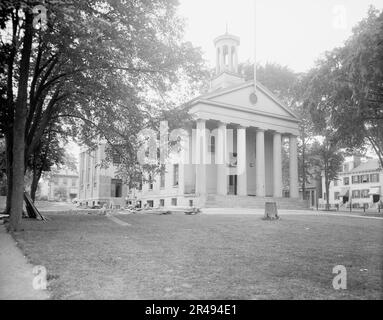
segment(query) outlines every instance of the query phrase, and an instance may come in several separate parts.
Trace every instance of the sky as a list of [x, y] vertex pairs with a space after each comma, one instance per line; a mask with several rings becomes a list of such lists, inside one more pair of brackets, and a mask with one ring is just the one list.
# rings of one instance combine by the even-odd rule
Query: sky
[[[326, 51], [342, 45], [351, 34], [352, 28], [361, 20], [366, 17], [369, 6], [373, 5], [378, 9], [383, 9], [383, 0], [256, 0], [256, 9], [254, 9], [254, 0], [180, 0], [179, 13], [186, 21], [185, 40], [190, 41], [197, 47], [201, 47], [205, 58], [212, 68], [215, 62], [213, 39], [218, 36], [225, 33], [227, 23], [229, 33], [239, 36], [241, 40], [241, 44], [239, 48], [239, 62], [254, 61], [254, 50], [256, 53], [256, 59], [258, 63], [274, 62], [287, 66], [297, 72], [304, 72], [313, 67], [316, 60]], [[256, 52], [254, 48], [254, 33], [256, 33]]]

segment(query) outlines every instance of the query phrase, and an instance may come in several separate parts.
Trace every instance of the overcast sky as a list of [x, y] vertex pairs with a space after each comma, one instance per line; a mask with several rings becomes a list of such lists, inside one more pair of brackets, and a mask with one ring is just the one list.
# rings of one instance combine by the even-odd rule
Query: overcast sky
[[383, 0], [257, 0], [256, 13], [254, 9], [254, 0], [180, 0], [179, 14], [187, 20], [185, 40], [191, 41], [195, 46], [201, 46], [210, 65], [214, 67], [215, 61], [213, 39], [224, 33], [227, 22], [229, 32], [240, 37], [241, 43], [239, 50], [239, 61], [254, 60], [254, 20], [256, 14], [256, 31], [257, 61], [261, 63], [274, 62], [288, 66], [295, 71], [300, 72], [306, 71], [312, 67], [316, 59], [325, 51], [341, 45], [350, 36], [352, 28], [359, 21], [366, 16], [369, 6], [373, 5], [379, 9], [383, 9]]

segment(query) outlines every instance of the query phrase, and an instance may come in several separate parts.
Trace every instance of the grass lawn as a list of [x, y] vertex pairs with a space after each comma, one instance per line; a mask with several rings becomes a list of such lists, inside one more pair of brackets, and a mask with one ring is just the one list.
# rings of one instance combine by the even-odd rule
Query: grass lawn
[[[48, 269], [49, 288], [53, 299], [368, 299], [383, 299], [383, 220], [326, 216], [309, 216], [297, 215], [283, 216], [281, 221], [263, 221], [259, 215], [203, 215], [187, 216], [179, 214], [167, 215], [125, 215], [118, 218], [132, 225], [122, 226], [104, 216], [78, 215], [57, 215], [49, 215], [51, 220], [46, 223], [25, 220], [25, 231], [15, 234], [18, 242], [33, 264], [43, 265]], [[332, 286], [332, 270], [335, 265], [344, 265], [347, 269], [347, 290], [335, 291]]]

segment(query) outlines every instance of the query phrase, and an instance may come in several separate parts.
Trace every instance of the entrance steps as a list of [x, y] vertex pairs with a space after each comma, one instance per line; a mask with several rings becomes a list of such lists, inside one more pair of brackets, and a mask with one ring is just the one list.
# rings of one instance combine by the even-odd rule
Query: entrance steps
[[247, 196], [227, 195], [225, 196], [221, 195], [209, 194], [206, 199], [204, 208], [255, 208], [264, 209], [266, 202], [277, 202], [277, 209], [294, 210], [307, 210], [309, 207], [308, 201], [294, 198], [281, 198], [265, 197]]

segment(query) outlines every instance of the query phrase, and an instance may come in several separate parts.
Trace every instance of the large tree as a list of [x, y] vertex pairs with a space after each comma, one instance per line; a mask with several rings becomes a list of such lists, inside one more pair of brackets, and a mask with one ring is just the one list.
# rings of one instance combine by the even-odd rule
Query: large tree
[[176, 16], [177, 0], [135, 1], [109, 0], [61, 1], [46, 0], [43, 4], [47, 12], [47, 25], [36, 29], [35, 16], [32, 10], [40, 3], [35, 1], [6, 1], [1, 1], [0, 24], [2, 29], [0, 55], [5, 58], [1, 66], [2, 111], [0, 117], [0, 132], [6, 139], [6, 148], [8, 192], [7, 203], [11, 214], [10, 229], [18, 230], [22, 209], [25, 170], [27, 161], [37, 149], [41, 139], [52, 125], [58, 124], [81, 142], [91, 145], [101, 137], [107, 140], [111, 146], [117, 145], [124, 147], [124, 154], [129, 154], [130, 164], [135, 165], [136, 133], [145, 126], [155, 106], [153, 97], [172, 89], [181, 77], [194, 84], [198, 83], [203, 62], [199, 51], [182, 41], [183, 22]]
[[329, 210], [330, 207], [329, 202], [329, 188], [331, 181], [334, 181], [338, 179], [338, 175], [341, 170], [344, 159], [344, 154], [341, 150], [340, 152], [337, 142], [332, 139], [327, 135], [322, 142], [317, 141], [312, 144], [310, 148], [310, 152], [309, 156], [312, 166], [323, 172], [326, 197], [326, 210]]
[[315, 123], [323, 128], [327, 126], [332, 130], [334, 136], [342, 146], [350, 151], [358, 151], [368, 145], [373, 148], [383, 167], [383, 12], [370, 7], [367, 18], [361, 21], [353, 30], [352, 36], [346, 41], [345, 45], [328, 52], [318, 61], [316, 67], [311, 70], [307, 77], [307, 90], [306, 100], [311, 106], [315, 114]]

